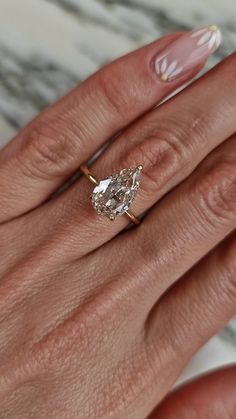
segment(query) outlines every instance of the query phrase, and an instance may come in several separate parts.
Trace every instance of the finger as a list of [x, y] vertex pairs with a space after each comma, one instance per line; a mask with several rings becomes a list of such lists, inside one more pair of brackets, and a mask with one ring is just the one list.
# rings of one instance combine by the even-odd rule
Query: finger
[[[203, 64], [208, 55], [216, 48], [216, 42], [210, 50], [205, 46], [199, 48], [201, 55], [185, 63], [185, 67], [177, 76], [172, 78], [166, 83], [161, 79], [161, 75], [157, 73], [157, 64], [163, 54], [178, 47], [178, 39], [182, 34], [173, 34], [157, 41], [108, 65], [87, 80], [58, 103], [47, 109], [17, 136], [0, 154], [0, 175], [1, 179], [0, 190], [0, 221], [8, 220], [27, 211], [43, 202], [62, 182], [77, 169], [80, 164], [91, 156], [101, 144], [167, 95], [195, 74]], [[196, 42], [188, 35], [183, 35], [183, 39], [192, 45]]]
[[[142, 213], [156, 203], [159, 199], [187, 177], [206, 156], [229, 136], [236, 132], [236, 121], [234, 115], [236, 108], [234, 91], [235, 87], [235, 81], [234, 72], [236, 55], [233, 55], [218, 66], [207, 75], [171, 100], [144, 117], [136, 124], [124, 132], [119, 140], [110, 146], [97, 161], [90, 170], [100, 179], [115, 171], [125, 167], [133, 167], [141, 163], [143, 168], [139, 190], [131, 209], [137, 215]], [[70, 226], [77, 238], [75, 242], [75, 251], [81, 248], [85, 253], [94, 249], [109, 240], [127, 224], [126, 216], [118, 217], [112, 224], [106, 217], [98, 216], [94, 210], [88, 197], [93, 188], [87, 179], [82, 179], [57, 200], [44, 209], [48, 214], [48, 208], [54, 205], [55, 209], [52, 213], [52, 217], [66, 207], [66, 217], [70, 219]], [[93, 241], [84, 242], [84, 237], [89, 237], [93, 234]], [[219, 92], [219, 83], [224, 83], [224, 92]], [[52, 218], [49, 223], [53, 223]]]
[[146, 325], [146, 339], [148, 351], [150, 355], [150, 360], [155, 366], [155, 358], [162, 359], [164, 358], [167, 366], [166, 373], [170, 377], [169, 384], [171, 385], [194, 354], [207, 340], [221, 329], [236, 312], [236, 232], [222, 243], [207, 256], [170, 289], [153, 308], [149, 315]]
[[232, 366], [227, 368], [213, 372], [203, 376], [173, 392], [167, 397], [161, 405], [156, 408], [154, 412], [150, 415], [149, 419], [174, 419], [178, 418], [185, 419], [195, 418], [204, 419], [227, 419], [234, 418], [236, 413], [236, 399], [235, 395], [236, 381], [236, 366]]
[[[234, 136], [209, 155], [194, 174], [156, 205], [144, 220], [139, 228], [117, 238], [115, 246], [126, 249], [126, 257], [122, 262], [126, 267], [130, 262], [130, 258], [135, 256], [134, 281], [137, 281], [138, 288], [143, 290], [142, 298], [146, 302], [148, 310], [168, 288], [230, 233], [236, 228], [236, 137]], [[142, 275], [140, 280], [138, 273], [143, 271], [143, 266], [146, 266], [146, 275]]]

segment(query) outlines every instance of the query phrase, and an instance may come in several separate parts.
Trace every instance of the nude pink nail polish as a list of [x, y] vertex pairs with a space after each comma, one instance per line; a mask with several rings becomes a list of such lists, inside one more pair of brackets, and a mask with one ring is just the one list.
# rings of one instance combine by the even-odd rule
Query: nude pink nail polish
[[180, 77], [190, 70], [204, 62], [220, 45], [222, 37], [219, 28], [215, 25], [211, 25], [185, 34], [172, 43], [159, 55], [154, 59], [154, 64], [156, 72], [161, 80], [166, 82], [174, 80], [178, 77]]

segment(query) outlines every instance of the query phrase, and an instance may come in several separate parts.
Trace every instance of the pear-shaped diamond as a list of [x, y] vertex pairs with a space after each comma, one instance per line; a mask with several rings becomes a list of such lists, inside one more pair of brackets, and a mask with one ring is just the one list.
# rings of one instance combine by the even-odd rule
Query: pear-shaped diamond
[[94, 189], [92, 193], [92, 204], [97, 213], [105, 216], [113, 220], [117, 215], [121, 215], [128, 210], [136, 194], [139, 187], [142, 166], [136, 166], [138, 167], [124, 169], [118, 172], [113, 173], [112, 175], [100, 181]]

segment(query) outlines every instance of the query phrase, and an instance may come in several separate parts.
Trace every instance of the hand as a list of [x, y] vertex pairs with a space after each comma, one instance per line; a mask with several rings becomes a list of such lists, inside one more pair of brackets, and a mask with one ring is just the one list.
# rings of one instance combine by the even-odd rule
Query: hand
[[[105, 67], [56, 104], [44, 111], [0, 152], [0, 246], [1, 250], [0, 271], [0, 384], [1, 418], [126, 418], [143, 419], [152, 412], [155, 418], [228, 418], [236, 409], [233, 389], [236, 384], [236, 370], [232, 368], [190, 385], [169, 396], [162, 405], [157, 406], [168, 393], [179, 374], [197, 349], [235, 314], [236, 300], [236, 144], [235, 55], [229, 57], [207, 74], [159, 107], [154, 106], [195, 75], [219, 43], [220, 35], [216, 27], [210, 27], [199, 32], [170, 35]], [[124, 214], [112, 222], [105, 217], [97, 215], [90, 203], [91, 185], [84, 175], [59, 194], [52, 194], [110, 137], [116, 138], [93, 164], [91, 170], [99, 180], [125, 167], [143, 166], [140, 188], [131, 209], [137, 215], [147, 212], [141, 225], [125, 231], [128, 221]], [[195, 400], [201, 398], [200, 406]]]

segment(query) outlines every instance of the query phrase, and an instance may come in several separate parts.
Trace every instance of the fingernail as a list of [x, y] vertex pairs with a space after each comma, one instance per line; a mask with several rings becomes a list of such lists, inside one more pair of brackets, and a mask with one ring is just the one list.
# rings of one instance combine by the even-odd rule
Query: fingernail
[[154, 59], [154, 64], [156, 72], [161, 80], [166, 82], [174, 80], [179, 77], [183, 76], [187, 72], [204, 62], [220, 45], [222, 37], [221, 32], [216, 25], [211, 25], [203, 28], [192, 31], [185, 34], [172, 43], [159, 55]]

